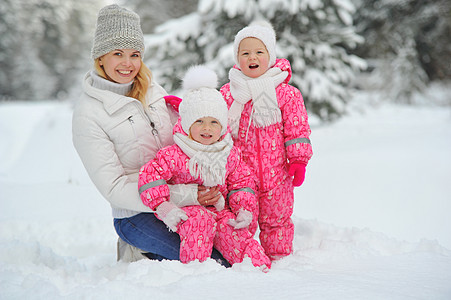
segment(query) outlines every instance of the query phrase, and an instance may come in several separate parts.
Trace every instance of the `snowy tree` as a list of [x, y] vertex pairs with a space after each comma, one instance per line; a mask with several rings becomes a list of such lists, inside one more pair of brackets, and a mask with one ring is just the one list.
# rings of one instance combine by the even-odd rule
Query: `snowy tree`
[[356, 4], [358, 8], [355, 20], [359, 33], [365, 37], [366, 43], [359, 46], [356, 50], [357, 54], [372, 61], [372, 71], [369, 78], [367, 87], [384, 90], [388, 98], [399, 102], [410, 103], [415, 92], [422, 91], [430, 81], [440, 79], [451, 78], [451, 65], [442, 62], [451, 60], [451, 3], [447, 0], [430, 1], [426, 0], [404, 0], [400, 1], [382, 0], [357, 0]]
[[124, 0], [123, 5], [135, 11], [140, 17], [142, 29], [144, 33], [152, 33], [155, 27], [173, 18], [178, 18], [194, 11], [197, 6], [198, 0], [182, 0], [184, 1], [176, 0]]
[[226, 83], [228, 71], [233, 64], [233, 40], [236, 33], [256, 19], [265, 19], [271, 22], [277, 34], [278, 41], [277, 49], [278, 57], [285, 57], [291, 61], [293, 72], [292, 83], [300, 89], [309, 110], [325, 120], [330, 120], [343, 113], [356, 72], [365, 67], [365, 62], [357, 56], [349, 54], [349, 50], [364, 40], [355, 31], [352, 21], [355, 6], [348, 0], [300, 0], [296, 1], [286, 0], [259, 1], [253, 0], [231, 0], [225, 1], [201, 0], [196, 12], [175, 20], [171, 20], [156, 28], [155, 34], [148, 37], [147, 42], [148, 50], [146, 56], [150, 66], [159, 81], [170, 91], [176, 91], [180, 84], [180, 78], [190, 65], [204, 63], [215, 69], [222, 83]]
[[96, 3], [88, 0], [73, 0], [69, 1], [59, 0], [3, 0], [0, 6], [0, 31], [1, 35], [0, 44], [0, 62], [2, 66], [0, 70], [0, 89], [2, 98], [23, 99], [45, 99], [62, 97], [64, 93], [69, 91], [75, 80], [79, 81], [79, 73], [82, 68], [86, 69], [96, 16], [99, 7]]
[[17, 22], [15, 13], [18, 12], [18, 8], [17, 1], [13, 0], [3, 0], [0, 6], [0, 67], [0, 96], [4, 97], [13, 95], [14, 91], [13, 71], [15, 66], [14, 58], [17, 54], [20, 47], [20, 40], [14, 37], [19, 36], [19, 31], [15, 23]]

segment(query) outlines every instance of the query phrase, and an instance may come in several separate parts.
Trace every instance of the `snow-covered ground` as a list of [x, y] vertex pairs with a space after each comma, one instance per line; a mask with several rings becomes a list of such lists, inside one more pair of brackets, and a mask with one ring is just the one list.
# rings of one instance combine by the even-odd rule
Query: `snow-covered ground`
[[246, 261], [227, 270], [211, 260], [204, 263], [159, 262], [144, 260], [129, 264], [116, 262], [116, 239], [108, 204], [92, 186], [71, 143], [71, 102], [44, 102], [38, 103], [0, 102], [0, 299], [183, 299], [451, 299], [451, 107], [418, 106], [412, 107], [384, 104], [373, 107], [365, 96], [354, 100], [368, 103], [354, 106], [349, 115], [332, 125], [321, 125], [312, 118], [314, 156], [309, 164], [305, 184], [296, 190], [294, 254], [273, 264], [271, 271], [265, 274], [254, 268]]

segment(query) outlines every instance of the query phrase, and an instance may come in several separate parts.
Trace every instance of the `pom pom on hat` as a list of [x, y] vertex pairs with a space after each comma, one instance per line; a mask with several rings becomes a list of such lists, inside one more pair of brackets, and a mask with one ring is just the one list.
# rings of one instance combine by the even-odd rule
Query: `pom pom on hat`
[[125, 8], [120, 7], [116, 4], [112, 4], [104, 7], [99, 11], [97, 21], [93, 45], [91, 52], [92, 58], [95, 59], [104, 55], [116, 49], [131, 49], [139, 51], [143, 57], [144, 51], [144, 40], [139, 17], [136, 13]]
[[182, 87], [185, 91], [190, 90], [198, 89], [203, 87], [206, 88], [216, 89], [218, 83], [217, 74], [212, 70], [202, 65], [199, 65], [190, 67], [183, 78]]
[[225, 134], [227, 130], [227, 114], [228, 112], [227, 105], [220, 92], [216, 89], [218, 82], [216, 73], [212, 70], [202, 65], [198, 65], [190, 68], [186, 73], [183, 79], [182, 86], [184, 92], [183, 99], [179, 107], [179, 113], [181, 120], [181, 124], [184, 131], [189, 135], [189, 130], [192, 124], [197, 120], [204, 117], [212, 117], [217, 119], [222, 126], [221, 135]]
[[275, 66], [276, 58], [276, 35], [272, 25], [268, 21], [264, 20], [255, 20], [248, 26], [240, 30], [235, 37], [234, 42], [234, 56], [235, 62], [239, 68], [238, 52], [240, 43], [243, 39], [251, 37], [256, 38], [262, 41], [268, 51], [270, 59], [269, 60], [269, 67]]

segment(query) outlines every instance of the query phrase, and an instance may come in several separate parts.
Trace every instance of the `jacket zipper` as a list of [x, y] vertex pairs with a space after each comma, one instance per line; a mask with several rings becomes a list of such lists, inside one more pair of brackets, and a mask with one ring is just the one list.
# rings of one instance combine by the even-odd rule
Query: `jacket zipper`
[[134, 124], [135, 124], [135, 123], [132, 117], [134, 116], [129, 116], [128, 119], [132, 128], [134, 136], [135, 136], [136, 139], [137, 137], [137, 135]]
[[[133, 119], [133, 115], [132, 115], [128, 117], [128, 119], [132, 128], [134, 136], [137, 141], [138, 138], [137, 131], [135, 127], [135, 121]], [[144, 156], [142, 151], [139, 151], [139, 161], [142, 162], [144, 161]]]
[[146, 110], [146, 108], [141, 105], [141, 103], [138, 104], [140, 106], [140, 110], [144, 115], [145, 119], [147, 119], [152, 129], [151, 131], [153, 135], [159, 149], [163, 149], [162, 144], [160, 139], [158, 130], [156, 128], [155, 124], [150, 117]]
[[154, 106], [150, 105], [149, 104], [149, 108], [150, 110], [155, 112], [158, 118], [160, 124], [164, 123], [162, 122], [160, 114], [157, 113], [157, 110]]
[[[159, 133], [157, 129], [156, 128], [155, 124], [151, 119], [149, 114], [148, 116], [152, 129], [152, 133], [154, 136], [158, 146], [160, 150], [162, 147], [161, 141], [159, 137]], [[155, 112], [159, 119], [160, 123], [161, 124], [162, 124], [161, 119], [159, 115], [156, 111], [158, 111], [154, 107], [150, 105], [149, 108], [151, 110]], [[146, 113], [147, 115], [147, 112]]]
[[157, 130], [155, 125], [153, 121], [150, 120], [150, 119], [149, 117], [151, 127], [152, 127], [152, 133], [157, 143], [159, 149], [163, 148], [162, 147], [162, 146], [159, 136], [158, 130]]
[[262, 160], [260, 148], [260, 133], [258, 128], [255, 128], [257, 145], [257, 154], [259, 171], [260, 189], [264, 188], [263, 187], [263, 175]]

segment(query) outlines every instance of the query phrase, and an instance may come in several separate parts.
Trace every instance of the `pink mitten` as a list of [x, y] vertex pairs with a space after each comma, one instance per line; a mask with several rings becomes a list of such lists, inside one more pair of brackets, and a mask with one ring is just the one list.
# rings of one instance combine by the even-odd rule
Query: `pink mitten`
[[223, 196], [221, 194], [220, 197], [214, 206], [218, 212], [219, 211], [220, 211], [224, 209], [225, 205], [225, 200]]
[[182, 220], [185, 221], [189, 218], [188, 217], [184, 211], [172, 203], [167, 201], [164, 202], [163, 202], [156, 208], [156, 212], [159, 217], [172, 231], [176, 232], [177, 228], [177, 226]]
[[296, 188], [297, 187], [301, 186], [304, 181], [305, 177], [306, 166], [304, 163], [300, 162], [292, 162], [294, 163], [290, 163], [288, 172], [290, 176], [294, 176], [293, 180], [293, 184]]
[[249, 226], [252, 221], [252, 219], [253, 217], [251, 212], [243, 209], [241, 208], [238, 212], [236, 219], [237, 220], [231, 219], [229, 219], [227, 223], [236, 229], [239, 229], [244, 228]]
[[171, 105], [178, 113], [179, 110], [179, 106], [182, 100], [182, 99], [176, 96], [172, 95], [166, 95], [168, 96], [164, 96], [164, 98], [167, 104]]

